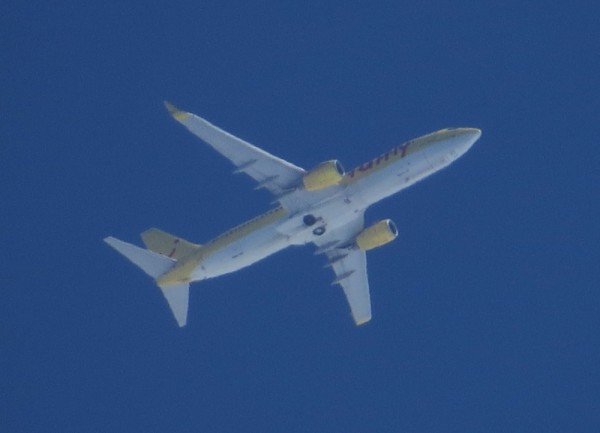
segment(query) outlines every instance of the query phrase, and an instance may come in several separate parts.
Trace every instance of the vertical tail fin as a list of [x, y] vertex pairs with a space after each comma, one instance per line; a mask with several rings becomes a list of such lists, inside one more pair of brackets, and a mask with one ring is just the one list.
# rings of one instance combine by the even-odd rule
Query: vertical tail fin
[[195, 244], [187, 241], [181, 238], [165, 232], [156, 228], [151, 228], [142, 233], [141, 236], [146, 248], [152, 251], [177, 260], [187, 256], [201, 248], [201, 245]]
[[[174, 266], [176, 261], [165, 256], [136, 246], [122, 241], [113, 237], [106, 237], [104, 241], [140, 268], [147, 274], [155, 279], [166, 272]], [[169, 305], [180, 327], [184, 326], [187, 321], [188, 304], [189, 294], [189, 283], [181, 283], [160, 288]]]

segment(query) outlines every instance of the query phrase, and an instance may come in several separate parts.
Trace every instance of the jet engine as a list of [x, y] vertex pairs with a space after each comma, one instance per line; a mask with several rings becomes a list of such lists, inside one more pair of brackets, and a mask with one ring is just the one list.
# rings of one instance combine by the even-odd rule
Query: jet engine
[[378, 222], [361, 232], [357, 237], [355, 241], [358, 248], [364, 251], [370, 250], [384, 245], [390, 242], [396, 238], [398, 234], [397, 227], [389, 218]]
[[303, 186], [308, 191], [317, 191], [340, 183], [345, 173], [343, 168], [339, 161], [335, 160], [331, 160], [322, 163], [307, 173], [303, 178]]

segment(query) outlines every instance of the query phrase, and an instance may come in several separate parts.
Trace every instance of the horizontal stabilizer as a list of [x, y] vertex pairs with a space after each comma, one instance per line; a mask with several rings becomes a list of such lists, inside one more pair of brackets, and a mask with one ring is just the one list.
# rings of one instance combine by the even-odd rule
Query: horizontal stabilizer
[[154, 278], [156, 278], [164, 273], [173, 267], [175, 261], [157, 253], [141, 248], [112, 237], [106, 237], [104, 241], [140, 268], [147, 274]]
[[[112, 237], [108, 237], [103, 240], [116, 250], [123, 255], [149, 275], [155, 279], [171, 269], [176, 262], [172, 259], [152, 251], [141, 248]], [[180, 327], [184, 326], [187, 321], [189, 290], [189, 283], [182, 283], [160, 287], [161, 290], [170, 307], [177, 322]]]
[[189, 283], [182, 283], [176, 285], [160, 287], [163, 294], [168, 303], [171, 310], [179, 326], [182, 327], [186, 325], [187, 321], [189, 294]]
[[141, 236], [144, 243], [149, 250], [176, 260], [179, 260], [191, 254], [201, 248], [201, 245], [195, 244], [187, 241], [179, 237], [170, 234], [156, 228], [152, 228], [142, 233]]

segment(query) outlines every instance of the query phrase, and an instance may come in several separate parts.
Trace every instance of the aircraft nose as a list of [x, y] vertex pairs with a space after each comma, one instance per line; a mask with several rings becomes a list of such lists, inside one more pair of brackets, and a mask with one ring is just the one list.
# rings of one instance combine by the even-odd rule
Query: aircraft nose
[[476, 141], [480, 138], [482, 131], [476, 128], [461, 128], [460, 134], [458, 134], [456, 138], [452, 147], [454, 151], [461, 155], [468, 151]]
[[482, 133], [481, 129], [475, 128], [465, 128], [465, 135], [470, 141], [470, 145], [474, 144], [480, 137]]

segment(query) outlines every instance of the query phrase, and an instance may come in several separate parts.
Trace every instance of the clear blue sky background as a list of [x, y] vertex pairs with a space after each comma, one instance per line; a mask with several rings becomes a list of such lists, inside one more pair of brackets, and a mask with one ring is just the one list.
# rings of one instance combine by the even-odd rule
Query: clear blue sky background
[[[0, 13], [0, 192], [3, 204], [0, 219], [2, 301], [0, 305], [0, 432], [596, 432], [600, 430], [599, 116], [600, 40], [596, 2], [513, 1], [400, 1], [252, 2], [248, 1], [102, 2], [5, 0]], [[447, 126], [481, 127], [483, 138], [456, 164], [368, 211], [367, 221], [391, 217], [401, 230], [395, 243], [368, 254], [374, 318], [366, 327], [354, 327], [342, 291], [329, 285], [333, 277], [310, 247], [290, 249], [242, 272], [193, 286], [188, 327], [178, 330], [160, 293], [149, 278], [101, 242], [107, 234], [138, 242], [138, 233], [154, 225], [199, 243], [269, 208], [270, 197], [242, 176], [232, 177], [229, 163], [171, 120], [161, 104], [165, 98], [304, 168], [338, 157], [348, 169], [410, 138]]]

